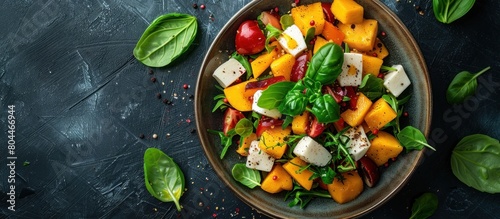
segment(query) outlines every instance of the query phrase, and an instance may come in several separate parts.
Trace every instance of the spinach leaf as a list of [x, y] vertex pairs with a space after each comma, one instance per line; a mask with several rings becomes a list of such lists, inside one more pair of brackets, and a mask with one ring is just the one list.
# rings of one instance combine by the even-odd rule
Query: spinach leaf
[[253, 75], [252, 68], [250, 63], [246, 57], [236, 52], [235, 51], [232, 55], [232, 58], [234, 58], [245, 68], [246, 72], [246, 79], [248, 80]]
[[316, 54], [314, 54], [309, 65], [308, 66], [305, 77], [318, 81], [323, 85], [333, 83], [337, 78], [340, 74], [342, 70], [342, 66], [344, 59], [344, 54], [342, 48], [338, 45], [334, 43], [327, 43], [318, 50]]
[[365, 95], [371, 100], [373, 101], [379, 98], [384, 94], [386, 93], [385, 88], [383, 84], [384, 83], [383, 79], [376, 77], [371, 74], [367, 74], [363, 79], [361, 84], [359, 87], [358, 91], [362, 92]]
[[460, 18], [466, 14], [473, 6], [476, 0], [433, 0], [433, 8], [434, 14], [437, 20], [443, 23], [448, 24]]
[[243, 163], [238, 163], [233, 166], [232, 171], [232, 175], [235, 180], [250, 188], [253, 188], [257, 186], [261, 186], [261, 179], [260, 172], [257, 170], [252, 169], [245, 167], [247, 166]]
[[181, 211], [179, 200], [184, 191], [185, 185], [185, 180], [183, 172], [175, 162], [168, 156], [160, 150], [156, 148], [149, 148], [145, 151], [144, 158], [144, 175], [146, 188], [150, 194], [159, 200], [165, 202], [174, 202], [178, 211]]
[[247, 118], [243, 118], [237, 123], [234, 129], [236, 133], [237, 134], [239, 135], [243, 138], [249, 136], [253, 131], [253, 123], [248, 119]]
[[452, 81], [448, 87], [446, 95], [447, 100], [449, 104], [459, 103], [463, 102], [466, 98], [474, 94], [476, 90], [477, 86], [477, 77], [478, 77], [485, 72], [491, 68], [487, 67], [476, 74], [472, 74], [466, 71], [462, 71], [455, 76]]
[[438, 206], [438, 199], [436, 194], [427, 192], [427, 193], [422, 194], [421, 196], [416, 199], [412, 206], [412, 213], [410, 217], [410, 219], [425, 219], [431, 216], [437, 210]]
[[135, 58], [147, 66], [154, 67], [162, 67], [168, 65], [186, 51], [195, 39], [197, 32], [198, 26], [196, 17], [190, 15], [177, 13], [169, 13], [156, 18], [147, 28], [140, 38], [133, 51]]
[[420, 150], [424, 148], [422, 147], [427, 147], [430, 149], [436, 151], [433, 147], [428, 144], [426, 139], [422, 132], [418, 129], [412, 126], [407, 126], [401, 130], [397, 135], [398, 140], [399, 140], [402, 145], [407, 151], [410, 150]]
[[280, 23], [283, 30], [287, 30], [286, 29], [294, 24], [294, 21], [291, 15], [287, 14], [280, 16]]
[[454, 175], [461, 181], [467, 185], [483, 192], [494, 193], [500, 193], [500, 144], [498, 140], [486, 135], [480, 134], [474, 134], [465, 137], [456, 145], [452, 152], [451, 159], [451, 168]]
[[295, 86], [295, 82], [282, 81], [284, 82], [278, 82], [271, 85], [265, 90], [262, 93], [262, 94], [257, 103], [258, 106], [267, 109], [273, 109], [278, 108], [288, 92], [289, 91]]
[[316, 99], [312, 107], [311, 112], [317, 119], [319, 123], [329, 123], [337, 121], [340, 117], [340, 107], [335, 100], [332, 95], [328, 94], [324, 94], [324, 95]]

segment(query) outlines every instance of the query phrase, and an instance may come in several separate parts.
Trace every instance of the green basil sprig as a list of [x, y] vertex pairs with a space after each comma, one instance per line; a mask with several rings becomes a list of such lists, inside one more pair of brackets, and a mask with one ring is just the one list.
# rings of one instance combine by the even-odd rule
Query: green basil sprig
[[168, 65], [182, 54], [186, 52], [196, 37], [198, 26], [196, 17], [190, 15], [177, 13], [171, 13], [162, 15], [154, 20], [147, 28], [140, 38], [133, 51], [134, 57], [147, 66], [154, 67], [162, 67]]
[[384, 83], [383, 79], [377, 77], [372, 75], [373, 74], [367, 74], [363, 79], [361, 84], [358, 89], [358, 91], [362, 92], [367, 97], [371, 100], [373, 101], [379, 98], [386, 93], [386, 90], [383, 84]]
[[312, 58], [310, 63], [307, 69], [305, 78], [307, 77], [316, 81], [319, 81], [322, 85], [334, 83], [335, 81], [342, 71], [342, 67], [344, 59], [344, 53], [341, 47], [334, 43], [328, 43], [323, 46], [317, 51]]
[[181, 209], [179, 201], [184, 191], [185, 185], [185, 181], [184, 174], [176, 163], [162, 151], [156, 148], [149, 148], [145, 151], [144, 158], [144, 171], [145, 185], [149, 193], [160, 201], [167, 202], [174, 202], [178, 211], [181, 211]]
[[410, 219], [425, 219], [433, 215], [436, 210], [437, 210], [438, 206], [438, 199], [437, 195], [433, 193], [428, 192], [423, 194], [416, 199], [415, 200], [412, 206], [412, 213], [410, 217]]
[[462, 17], [471, 9], [475, 2], [475, 0], [433, 0], [433, 8], [434, 14], [437, 20], [443, 23], [448, 24]]
[[461, 103], [468, 97], [474, 94], [477, 88], [477, 77], [478, 77], [491, 68], [487, 67], [477, 73], [472, 74], [467, 71], [463, 71], [459, 73], [454, 77], [447, 90], [446, 95], [447, 100], [449, 104]]
[[235, 180], [250, 188], [253, 188], [257, 186], [261, 186], [261, 178], [260, 171], [253, 169], [248, 168], [244, 163], [238, 163], [233, 166], [232, 171], [232, 175]]
[[483, 192], [494, 193], [500, 193], [500, 144], [498, 140], [489, 136], [482, 134], [474, 134], [465, 137], [456, 145], [452, 152], [451, 159], [451, 168], [454, 175], [461, 181], [467, 185]]

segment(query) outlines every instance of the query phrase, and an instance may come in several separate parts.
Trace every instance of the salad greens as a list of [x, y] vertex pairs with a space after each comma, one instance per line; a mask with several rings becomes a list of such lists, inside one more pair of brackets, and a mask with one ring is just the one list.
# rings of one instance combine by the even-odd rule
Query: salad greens
[[443, 23], [448, 24], [460, 18], [466, 14], [473, 6], [476, 0], [433, 0], [433, 8], [434, 14], [437, 20]]
[[250, 188], [253, 188], [257, 186], [261, 186], [261, 180], [260, 171], [253, 169], [247, 168], [245, 164], [243, 163], [238, 163], [233, 166], [232, 171], [232, 175], [235, 180]]
[[410, 219], [425, 219], [431, 216], [437, 210], [438, 206], [438, 198], [436, 194], [427, 192], [427, 193], [422, 194], [420, 197], [416, 198], [412, 206], [412, 213], [410, 217]]
[[137, 43], [133, 51], [135, 58], [147, 66], [152, 67], [162, 67], [168, 65], [182, 54], [186, 52], [196, 37], [198, 26], [196, 17], [190, 15], [178, 13], [169, 13], [158, 17], [149, 25]]
[[175, 162], [170, 157], [160, 150], [156, 148], [149, 148], [145, 151], [144, 158], [144, 171], [145, 185], [149, 193], [160, 201], [167, 202], [174, 202], [178, 211], [181, 211], [179, 200], [184, 191], [185, 185], [185, 180], [183, 172]]
[[477, 73], [472, 74], [467, 71], [463, 71], [459, 73], [454, 77], [452, 81], [448, 87], [446, 94], [446, 98], [449, 104], [453, 104], [460, 103], [464, 101], [468, 97], [474, 94], [477, 88], [477, 77], [478, 77], [491, 68], [487, 67]]
[[454, 175], [461, 181], [467, 185], [483, 192], [494, 193], [500, 193], [500, 144], [498, 140], [486, 135], [480, 134], [474, 134], [465, 137], [456, 145], [452, 152], [451, 159], [451, 168]]
[[398, 139], [406, 150], [421, 150], [425, 147], [426, 147], [434, 151], [435, 151], [435, 148], [434, 148], [428, 144], [426, 139], [425, 137], [420, 130], [412, 126], [406, 126], [405, 128], [400, 131], [397, 135]]
[[363, 79], [361, 85], [360, 85], [358, 90], [371, 100], [373, 101], [379, 98], [386, 93], [386, 90], [383, 84], [383, 79], [376, 77], [371, 74], [367, 74]]

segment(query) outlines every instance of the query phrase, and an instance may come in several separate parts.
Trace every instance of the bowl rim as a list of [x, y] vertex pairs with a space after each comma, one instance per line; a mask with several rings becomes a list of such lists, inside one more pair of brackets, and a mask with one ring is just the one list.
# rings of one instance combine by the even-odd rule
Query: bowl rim
[[[242, 193], [223, 173], [225, 170], [222, 165], [213, 165], [220, 162], [219, 156], [212, 156], [209, 150], [205, 145], [209, 135], [205, 130], [201, 130], [202, 127], [200, 122], [202, 119], [199, 107], [201, 107], [200, 100], [201, 92], [201, 80], [204, 74], [204, 70], [208, 64], [208, 59], [210, 55], [209, 51], [213, 51], [216, 41], [227, 32], [229, 28], [237, 18], [241, 14], [245, 11], [249, 10], [261, 2], [267, 0], [252, 0], [234, 14], [220, 30], [207, 50], [200, 68], [197, 80], [194, 101], [194, 107], [197, 131], [200, 142], [206, 157], [218, 177], [241, 201], [254, 208], [260, 213], [273, 218], [280, 217], [276, 213], [267, 209], [260, 209], [254, 204], [245, 199]], [[425, 100], [429, 106], [426, 110], [427, 117], [423, 121], [424, 126], [422, 132], [427, 138], [430, 131], [432, 116], [432, 109], [433, 105], [430, 78], [425, 60], [419, 46], [411, 33], [408, 29], [395, 13], [388, 8], [384, 3], [377, 1], [371, 1], [375, 6], [379, 8], [391, 18], [397, 26], [392, 28], [399, 28], [405, 36], [408, 36], [408, 42], [417, 57], [417, 61], [414, 65], [421, 67], [423, 71], [419, 74], [425, 82]], [[415, 171], [417, 167], [421, 164], [424, 152], [429, 149], [425, 148], [417, 153], [415, 159], [411, 161], [411, 171], [406, 172], [403, 180], [390, 191], [387, 196], [376, 202], [371, 206], [350, 217], [358, 217], [368, 213], [379, 207], [393, 197], [396, 193], [400, 191], [410, 178]]]

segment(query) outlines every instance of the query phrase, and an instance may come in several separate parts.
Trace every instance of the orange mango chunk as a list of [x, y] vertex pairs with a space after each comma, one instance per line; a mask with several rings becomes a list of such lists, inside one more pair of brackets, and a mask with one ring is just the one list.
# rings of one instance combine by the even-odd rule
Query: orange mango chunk
[[276, 193], [280, 192], [284, 190], [288, 190], [288, 191], [293, 189], [293, 183], [292, 178], [286, 171], [282, 166], [282, 165], [278, 163], [273, 166], [273, 168], [267, 175], [264, 179], [261, 184], [261, 188], [265, 191], [269, 193]]
[[330, 194], [335, 201], [340, 204], [346, 203], [353, 200], [361, 194], [363, 190], [364, 184], [363, 186], [363, 181], [357, 171], [352, 171], [348, 172], [342, 173], [343, 180], [341, 181], [336, 177], [332, 183], [333, 184], [328, 184], [327, 187]]
[[306, 190], [310, 190], [312, 188], [313, 182], [314, 181], [309, 178], [313, 175], [313, 172], [307, 169], [301, 169], [308, 165], [305, 161], [301, 160], [299, 157], [295, 157], [287, 162], [287, 163], [283, 164], [283, 168], [285, 169], [288, 174], [290, 174], [293, 179]]

